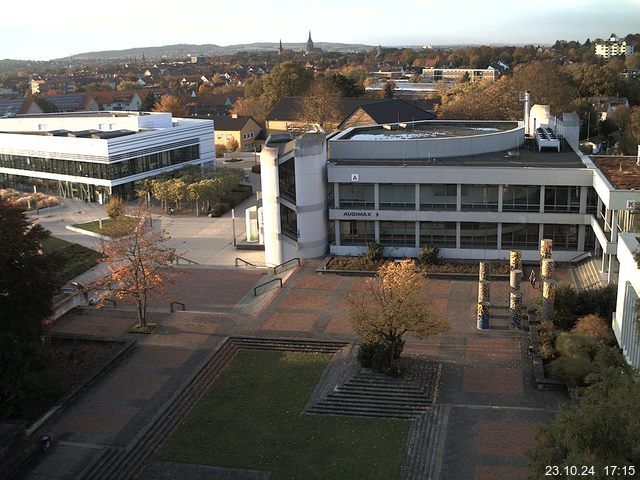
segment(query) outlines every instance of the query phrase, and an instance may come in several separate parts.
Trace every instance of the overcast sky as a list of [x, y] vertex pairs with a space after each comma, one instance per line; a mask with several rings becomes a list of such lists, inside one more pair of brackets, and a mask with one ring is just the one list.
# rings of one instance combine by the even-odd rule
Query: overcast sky
[[69, 0], [53, 3], [48, 0], [31, 0], [26, 7], [0, 16], [0, 58], [46, 60], [85, 52], [165, 45], [180, 43], [226, 45], [257, 42], [305, 42], [310, 29], [315, 42], [359, 43], [388, 46], [443, 44], [549, 44], [558, 39], [583, 41], [587, 38], [606, 38], [612, 33], [622, 36], [640, 32], [640, 0], [535, 0], [526, 2], [519, 0], [359, 0], [281, 1], [247, 0], [237, 1], [199, 0], [181, 1], [173, 0], [88, 2], [84, 0]]

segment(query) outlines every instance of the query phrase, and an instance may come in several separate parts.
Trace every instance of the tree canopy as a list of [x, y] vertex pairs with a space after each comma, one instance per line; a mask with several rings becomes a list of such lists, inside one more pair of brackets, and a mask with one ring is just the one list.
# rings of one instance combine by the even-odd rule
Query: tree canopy
[[153, 107], [153, 111], [158, 112], [171, 112], [174, 117], [185, 117], [187, 114], [186, 108], [182, 104], [180, 100], [177, 96], [171, 95], [164, 95]]

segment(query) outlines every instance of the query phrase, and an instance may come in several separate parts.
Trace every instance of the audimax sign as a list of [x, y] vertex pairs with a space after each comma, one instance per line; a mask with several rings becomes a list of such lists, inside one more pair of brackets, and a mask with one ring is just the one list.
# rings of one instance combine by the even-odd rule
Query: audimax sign
[[377, 217], [379, 216], [378, 212], [364, 211], [359, 211], [355, 210], [357, 211], [344, 211], [343, 213], [343, 217]]

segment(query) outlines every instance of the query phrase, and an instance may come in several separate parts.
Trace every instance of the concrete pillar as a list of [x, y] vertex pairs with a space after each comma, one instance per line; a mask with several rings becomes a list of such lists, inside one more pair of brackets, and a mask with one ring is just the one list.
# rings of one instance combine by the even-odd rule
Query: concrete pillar
[[489, 306], [490, 306], [489, 302], [482, 302], [478, 303], [477, 312], [477, 329], [489, 329]]
[[489, 270], [489, 263], [487, 262], [480, 262], [479, 265], [479, 279], [480, 281], [485, 280], [489, 280], [490, 273]]
[[616, 268], [616, 264], [617, 260], [615, 255], [609, 255], [609, 261], [607, 275], [607, 284], [612, 284], [615, 280], [614, 276]]
[[519, 292], [521, 287], [521, 282], [523, 275], [523, 271], [521, 270], [510, 270], [510, 287], [512, 291], [514, 291]]
[[550, 258], [543, 258], [541, 262], [541, 275], [543, 279], [549, 279], [553, 278], [553, 274], [555, 270], [555, 261]]
[[478, 303], [486, 302], [490, 302], [490, 282], [487, 280], [480, 280], [478, 283]]
[[551, 258], [552, 256], [552, 240], [550, 239], [542, 239], [540, 243], [540, 255], [541, 259], [547, 258]]
[[554, 307], [555, 293], [555, 281], [552, 279], [544, 279], [543, 284], [543, 295], [542, 304], [541, 321], [550, 321], [553, 314]]
[[509, 304], [510, 312], [510, 317], [511, 323], [513, 327], [519, 327], [521, 322], [522, 302], [522, 294], [517, 291], [510, 291], [510, 300]]
[[522, 255], [520, 251], [518, 250], [511, 250], [509, 256], [509, 262], [510, 270], [522, 270]]

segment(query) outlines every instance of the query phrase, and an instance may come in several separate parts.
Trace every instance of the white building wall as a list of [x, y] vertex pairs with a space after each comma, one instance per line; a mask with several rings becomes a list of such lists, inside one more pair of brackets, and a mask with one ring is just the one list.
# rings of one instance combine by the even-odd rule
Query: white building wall
[[633, 252], [640, 249], [640, 245], [634, 233], [624, 233], [619, 235], [618, 241], [617, 258], [619, 262], [618, 290], [616, 308], [612, 326], [619, 345], [622, 349], [626, 359], [633, 366], [640, 368], [640, 333], [637, 328], [636, 315], [636, 301], [640, 295], [640, 271], [633, 257]]
[[263, 219], [265, 254], [265, 264], [271, 266], [280, 265], [283, 261], [283, 255], [281, 241], [279, 191], [278, 161], [279, 151], [277, 147], [268, 147], [264, 146], [260, 154], [261, 181], [263, 210]]
[[295, 140], [295, 167], [297, 223], [300, 234], [298, 241], [298, 257], [303, 258], [314, 258], [326, 254], [328, 244], [327, 221], [326, 143], [324, 134], [306, 134]]

